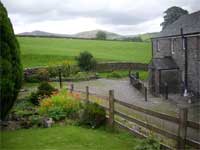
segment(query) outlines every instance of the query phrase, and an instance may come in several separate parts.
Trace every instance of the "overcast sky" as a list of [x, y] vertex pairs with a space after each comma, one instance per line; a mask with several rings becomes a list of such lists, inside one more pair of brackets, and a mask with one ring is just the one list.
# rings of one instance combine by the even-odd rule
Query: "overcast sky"
[[9, 17], [10, 17], [14, 27], [15, 33], [18, 33], [27, 31], [40, 30], [49, 32], [58, 33], [70, 34], [89, 30], [100, 29], [118, 33], [120, 34], [127, 35], [149, 32], [161, 31], [160, 23], [163, 21], [163, 12], [168, 8], [172, 6], [178, 6], [188, 10], [190, 13], [195, 11], [200, 10], [200, 0], [1, 0], [8, 11]]

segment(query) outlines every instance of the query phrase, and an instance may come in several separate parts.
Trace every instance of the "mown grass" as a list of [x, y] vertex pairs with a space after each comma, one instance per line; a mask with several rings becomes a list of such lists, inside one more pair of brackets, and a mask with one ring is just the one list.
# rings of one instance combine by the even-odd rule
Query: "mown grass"
[[129, 150], [134, 148], [141, 140], [135, 138], [131, 135], [127, 133], [123, 132], [116, 133], [106, 132], [105, 130], [99, 129], [98, 130], [88, 129], [76, 126], [59, 126], [51, 128], [45, 129], [39, 128], [22, 130], [10, 131], [3, 131], [1, 137], [1, 150], [65, 150], [121, 150]]
[[[129, 76], [129, 71], [127, 70], [117, 70], [119, 71], [107, 72], [102, 72], [98, 73], [98, 74], [100, 78], [124, 78]], [[139, 72], [140, 78], [140, 80], [147, 80], [148, 76], [148, 71], [138, 70], [133, 71], [135, 72]]]
[[144, 63], [148, 63], [151, 58], [151, 47], [150, 43], [146, 42], [135, 42], [113, 41], [90, 40], [69, 39], [47, 38], [21, 37], [17, 37], [20, 44], [22, 61], [24, 67], [45, 66], [53, 63], [56, 64], [67, 59], [74, 61], [74, 57], [78, 55], [83, 51], [88, 51], [92, 53], [97, 60], [102, 61], [127, 61]]

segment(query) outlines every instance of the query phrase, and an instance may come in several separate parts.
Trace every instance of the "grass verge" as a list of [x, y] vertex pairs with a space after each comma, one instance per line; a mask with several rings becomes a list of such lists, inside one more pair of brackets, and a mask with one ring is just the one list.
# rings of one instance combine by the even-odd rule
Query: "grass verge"
[[59, 126], [51, 128], [45, 129], [40, 128], [24, 130], [10, 131], [3, 131], [1, 137], [1, 150], [28, 150], [26, 149], [33, 150], [62, 150], [66, 149], [73, 150], [110, 150], [114, 149], [117, 150], [129, 150], [134, 148], [138, 144], [140, 140], [135, 138], [131, 135], [125, 132], [115, 133], [107, 132], [101, 129], [96, 130], [83, 128], [76, 126]]

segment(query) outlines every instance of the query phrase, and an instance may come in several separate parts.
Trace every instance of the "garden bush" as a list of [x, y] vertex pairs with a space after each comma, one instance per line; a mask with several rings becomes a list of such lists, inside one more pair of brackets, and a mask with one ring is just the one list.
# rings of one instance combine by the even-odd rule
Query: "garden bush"
[[44, 68], [39, 68], [33, 72], [29, 73], [28, 72], [24, 74], [24, 78], [25, 82], [35, 83], [43, 81], [49, 81], [49, 76], [50, 78], [48, 69]]
[[80, 69], [76, 66], [72, 65], [73, 64], [69, 61], [65, 61], [63, 62], [62, 63], [62, 64], [58, 66], [59, 65], [52, 65], [48, 67], [48, 70], [50, 77], [57, 77], [59, 76], [59, 72], [61, 72], [61, 75], [64, 77], [68, 77], [72, 74], [74, 74], [78, 72], [79, 70]]
[[38, 105], [39, 105], [40, 98], [41, 99], [45, 97], [49, 97], [52, 93], [56, 91], [57, 90], [53, 87], [47, 82], [42, 82], [38, 87], [37, 91], [36, 92], [32, 92], [29, 98], [29, 100], [33, 103], [31, 104]]
[[103, 108], [96, 103], [86, 103], [83, 108], [82, 113], [80, 115], [80, 125], [84, 125], [94, 128], [100, 127], [100, 126], [105, 124], [106, 118], [106, 113], [104, 109], [105, 108]]
[[82, 52], [80, 54], [76, 59], [78, 63], [78, 65], [82, 71], [89, 71], [95, 68], [95, 67], [97, 63], [97, 62], [91, 53], [90, 53], [86, 51]]
[[52, 118], [56, 121], [64, 119], [66, 117], [72, 118], [76, 118], [78, 117], [78, 113], [80, 109], [81, 105], [80, 101], [80, 97], [79, 94], [71, 94], [65, 91], [62, 91], [58, 93], [53, 95], [50, 97], [44, 99], [40, 102], [39, 113], [44, 116]]
[[107, 75], [107, 78], [121, 78], [123, 76], [121, 74], [115, 71], [111, 72], [111, 73]]
[[140, 143], [139, 144], [139, 145], [135, 147], [135, 150], [160, 150], [160, 145], [159, 141], [154, 138], [156, 137], [150, 136], [148, 138], [144, 140]]
[[19, 44], [16, 37], [15, 36], [10, 19], [9, 20], [8, 15], [6, 9], [3, 5], [1, 1], [0, 2], [0, 69], [0, 99], [0, 120], [4, 120], [6, 117], [9, 111], [12, 107], [14, 103], [17, 98], [20, 87], [21, 89], [22, 79], [22, 67], [20, 57], [20, 51]]

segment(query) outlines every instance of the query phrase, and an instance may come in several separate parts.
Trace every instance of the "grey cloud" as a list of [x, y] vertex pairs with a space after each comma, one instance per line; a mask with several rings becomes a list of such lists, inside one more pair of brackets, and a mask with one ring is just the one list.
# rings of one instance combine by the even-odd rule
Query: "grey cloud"
[[67, 20], [78, 18], [94, 18], [98, 24], [107, 25], [117, 25], [115, 26], [124, 25], [138, 25], [154, 19], [163, 16], [163, 12], [169, 7], [175, 5], [189, 9], [190, 12], [195, 11], [200, 9], [200, 5], [198, 5], [199, 0], [138, 0], [94, 0], [2, 0], [12, 18], [15, 17], [15, 22], [33, 23], [46, 21]]

